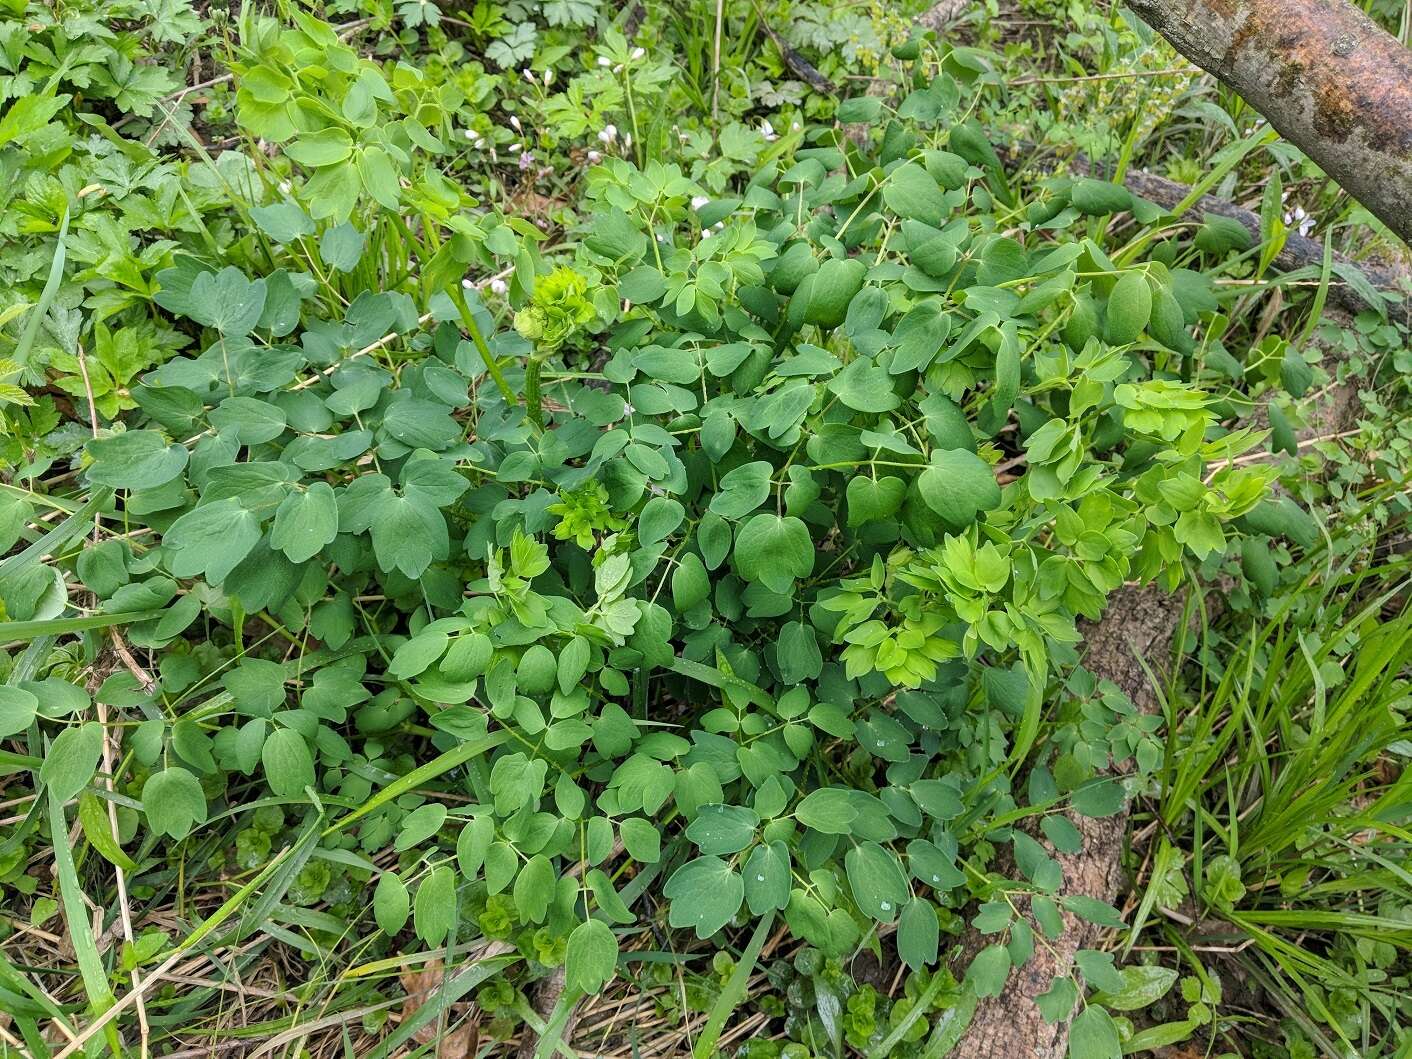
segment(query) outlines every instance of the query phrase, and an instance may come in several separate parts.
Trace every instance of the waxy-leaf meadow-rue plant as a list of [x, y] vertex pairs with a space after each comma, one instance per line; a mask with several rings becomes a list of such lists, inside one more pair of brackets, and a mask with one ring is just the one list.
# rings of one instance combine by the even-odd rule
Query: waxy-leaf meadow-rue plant
[[[1264, 499], [1272, 472], [1240, 459], [1261, 437], [1225, 426], [1250, 397], [1207, 363], [1204, 333], [1226, 296], [1201, 273], [1175, 266], [1176, 241], [1127, 240], [1110, 215], [1160, 216], [1120, 187], [1084, 179], [1013, 187], [948, 74], [922, 83], [893, 111], [875, 97], [844, 102], [839, 126], [815, 128], [715, 197], [670, 164], [610, 158], [587, 174], [583, 221], [553, 256], [529, 227], [477, 210], [434, 161], [455, 91], [364, 59], [311, 18], [287, 28], [252, 20], [235, 70], [242, 127], [280, 148], [250, 216], [274, 266], [257, 275], [191, 247], [154, 275], [154, 315], [98, 340], [161, 347], [102, 398], [91, 436], [2, 498], [7, 548], [39, 514], [57, 510], [42, 536], [0, 564], [0, 598], [17, 652], [0, 699], [6, 768], [31, 772], [48, 805], [0, 839], [0, 881], [15, 880], [41, 827], [65, 843], [64, 801], [77, 795], [83, 834], [144, 893], [167, 885], [186, 854], [279, 874], [285, 903], [324, 906], [275, 936], [314, 952], [365, 939], [373, 953], [497, 938], [537, 971], [563, 964], [572, 995], [598, 991], [618, 973], [620, 942], [653, 914], [644, 892], [664, 895], [670, 925], [709, 939], [731, 925], [774, 923], [833, 958], [890, 935], [909, 968], [937, 968], [974, 897], [977, 928], [995, 936], [964, 976], [971, 997], [995, 994], [1040, 943], [1010, 895], [1022, 893], [1045, 934], [1062, 931], [1061, 912], [1117, 923], [1104, 903], [1059, 896], [1060, 862], [1018, 823], [1034, 817], [1053, 850], [1075, 852], [1081, 840], [1067, 813], [1110, 815], [1157, 764], [1156, 722], [1082, 670], [1080, 629], [1126, 581], [1178, 586], [1194, 563], [1235, 551], [1236, 529], [1298, 536], [1301, 512]], [[96, 779], [104, 749], [95, 703], [114, 717], [115, 789]], [[1090, 987], [1120, 989], [1110, 956], [1086, 951], [1078, 963]], [[1055, 1021], [1070, 1015], [1079, 990], [1064, 978], [1043, 1007]], [[232, 849], [205, 842], [213, 821], [240, 822]], [[152, 666], [111, 662], [106, 629]], [[94, 688], [79, 677], [101, 650], [111, 675]], [[502, 261], [510, 278], [503, 299], [479, 291]], [[1012, 846], [1015, 880], [994, 869], [998, 845]], [[1129, 780], [1105, 778], [1111, 764], [1131, 761]]]

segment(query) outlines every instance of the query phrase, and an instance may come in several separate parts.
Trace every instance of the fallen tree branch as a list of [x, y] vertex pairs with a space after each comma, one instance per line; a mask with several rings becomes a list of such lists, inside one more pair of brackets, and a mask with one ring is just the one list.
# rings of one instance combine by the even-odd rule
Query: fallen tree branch
[[[1400, 284], [1398, 274], [1392, 270], [1375, 265], [1357, 263], [1335, 251], [1332, 256], [1335, 270], [1357, 269], [1376, 290], [1402, 293], [1402, 303], [1374, 305], [1353, 285], [1339, 280], [1330, 283], [1329, 298], [1355, 314], [1365, 308], [1374, 308], [1381, 312], [1393, 311], [1405, 319], [1412, 319], [1412, 298]], [[1169, 210], [1185, 200], [1192, 190], [1189, 186], [1140, 170], [1131, 170], [1124, 176], [1123, 184], [1134, 194]], [[1324, 259], [1324, 247], [1321, 242], [1291, 230], [1273, 262], [1273, 267], [1280, 273], [1321, 267]], [[1206, 195], [1191, 206], [1185, 216], [1195, 218], [1208, 214], [1229, 218], [1240, 224], [1258, 241], [1261, 237], [1259, 216], [1252, 211], [1229, 201]], [[1067, 160], [1068, 169], [1075, 174], [1105, 177], [1101, 169], [1080, 153]], [[1015, 157], [1018, 151], [1012, 149], [1010, 156]]]
[[[1331, 256], [1335, 274], [1356, 270], [1366, 278], [1371, 288], [1400, 296], [1374, 304], [1359, 288], [1340, 277], [1329, 283], [1329, 299], [1353, 313], [1372, 308], [1412, 324], [1412, 294], [1400, 272], [1376, 265], [1358, 263], [1335, 251]], [[1104, 166], [1096, 164], [1080, 152], [1066, 157], [1044, 154], [1042, 148], [1025, 140], [1006, 145], [996, 145], [997, 154], [1010, 166], [1048, 171], [1063, 168], [1074, 175], [1111, 179]], [[1170, 211], [1188, 198], [1192, 187], [1142, 170], [1128, 170], [1122, 184], [1134, 194]], [[1271, 266], [1280, 273], [1322, 268], [1325, 254], [1324, 243], [1291, 230]], [[1257, 242], [1261, 239], [1260, 217], [1254, 212], [1229, 201], [1208, 194], [1195, 201], [1182, 216], [1195, 221], [1208, 214], [1229, 218], [1242, 225]], [[918, 18], [918, 25], [935, 30], [954, 20], [968, 4], [967, 0], [946, 0]], [[866, 136], [866, 126], [849, 126], [846, 133], [855, 142]], [[882, 94], [887, 82], [875, 79], [869, 86], [868, 95]], [[830, 83], [826, 91], [837, 91]]]
[[756, 3], [755, 8], [761, 26], [779, 50], [784, 61], [790, 70], [816, 90], [822, 93], [832, 94], [837, 91], [832, 82], [800, 53], [794, 48], [771, 27], [763, 12]]
[[1412, 53], [1347, 0], [1129, 0], [1129, 7], [1190, 60], [1229, 86], [1404, 241], [1412, 241]]

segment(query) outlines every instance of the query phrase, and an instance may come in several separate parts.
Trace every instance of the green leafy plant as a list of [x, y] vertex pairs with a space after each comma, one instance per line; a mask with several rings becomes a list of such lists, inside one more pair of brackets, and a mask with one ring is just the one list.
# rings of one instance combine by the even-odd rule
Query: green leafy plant
[[[1396, 780], [1358, 807], [1383, 757], [1402, 753], [1405, 624], [1364, 603], [1336, 628], [1284, 593], [1357, 550], [1342, 536], [1322, 553], [1314, 499], [1382, 529], [1407, 509], [1396, 488], [1361, 494], [1405, 464], [1405, 333], [1371, 310], [1350, 329], [1279, 330], [1254, 303], [1312, 278], [1269, 274], [1287, 228], [1275, 179], [1257, 240], [1222, 216], [1188, 223], [1109, 181], [1008, 170], [985, 129], [1033, 118], [1050, 139], [1161, 154], [1168, 118], [1125, 87], [1111, 125], [1076, 134], [1072, 107], [1042, 120], [1006, 93], [984, 26], [975, 47], [939, 44], [868, 8], [646, 5], [635, 15], [579, 0], [537, 6], [513, 1], [455, 11], [420, 2], [292, 8], [195, 11], [181, 3], [13, 8], [0, 21], [6, 219], [0, 223], [0, 542], [0, 766], [9, 816], [0, 821], [0, 980], [15, 1031], [36, 1054], [125, 1046], [134, 1031], [168, 1047], [262, 1034], [279, 1048], [329, 1026], [379, 1059], [470, 1023], [498, 1042], [531, 1031], [550, 1055], [582, 1000], [629, 987], [706, 1057], [751, 1007], [779, 1031], [742, 1047], [747, 1056], [945, 1055], [980, 999], [993, 997], [1076, 917], [1135, 939], [1157, 929], [1182, 960], [1085, 948], [1037, 1004], [1086, 1058], [1232, 1036], [1246, 1019], [1180, 926], [1219, 916], [1250, 939], [1241, 967], [1310, 1006], [1283, 1028], [1287, 1041], [1368, 1047], [1373, 1027], [1396, 1025], [1402, 956], [1400, 846], [1379, 843], [1377, 869], [1338, 864], [1367, 829], [1395, 839]], [[1204, 651], [1218, 694], [1182, 687], [1153, 715], [1084, 668], [1084, 629], [1125, 583], [1179, 590], [1219, 576], [1237, 612], [1265, 614], [1260, 643]], [[1079, 817], [1111, 817], [1133, 800], [1162, 824], [1144, 896], [1130, 914], [1065, 889], [1063, 858], [1083, 852]], [[1346, 450], [1296, 437], [1328, 382], [1363, 378], [1374, 422]], [[275, 965], [291, 984], [228, 1027], [197, 958], [227, 981]], [[1080, 17], [1065, 54], [1110, 57], [1139, 38], [1118, 14]], [[837, 83], [885, 63], [900, 91], [833, 99], [784, 44], [806, 50]], [[1254, 163], [1265, 134], [1234, 122], [1206, 181]], [[1344, 365], [1322, 364], [1310, 336], [1343, 347]], [[1311, 880], [1324, 907], [1284, 909]], [[1364, 581], [1322, 581], [1361, 599]]]

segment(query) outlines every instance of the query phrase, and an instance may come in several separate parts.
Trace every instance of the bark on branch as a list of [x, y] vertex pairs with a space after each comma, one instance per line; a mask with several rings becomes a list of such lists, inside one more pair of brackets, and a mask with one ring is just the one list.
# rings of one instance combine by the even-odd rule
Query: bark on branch
[[1412, 244], [1412, 53], [1346, 0], [1127, 0], [1130, 7], [1186, 57], [1231, 87], [1403, 240]]

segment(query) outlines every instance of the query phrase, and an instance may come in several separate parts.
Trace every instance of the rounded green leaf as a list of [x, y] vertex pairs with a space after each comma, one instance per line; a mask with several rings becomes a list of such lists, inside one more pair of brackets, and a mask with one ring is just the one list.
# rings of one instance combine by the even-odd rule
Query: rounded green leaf
[[669, 924], [677, 928], [693, 927], [698, 938], [705, 939], [715, 934], [733, 918], [744, 900], [744, 885], [741, 875], [733, 870], [727, 862], [716, 856], [703, 856], [682, 865], [667, 881], [663, 892], [670, 902]]
[[1090, 178], [1086, 178], [1075, 182], [1071, 192], [1071, 201], [1075, 209], [1086, 215], [1097, 216], [1119, 212], [1132, 208], [1132, 194], [1122, 185]]
[[414, 903], [414, 928], [417, 935], [427, 945], [439, 945], [453, 929], [458, 916], [455, 872], [449, 865], [443, 864], [434, 869], [418, 888]]
[[913, 898], [905, 906], [899, 920], [897, 932], [897, 947], [899, 956], [908, 967], [915, 970], [935, 964], [939, 951], [939, 924], [935, 907], [928, 901], [922, 898]]
[[179, 840], [187, 836], [195, 824], [205, 822], [207, 815], [206, 800], [199, 781], [191, 772], [181, 767], [171, 767], [151, 775], [143, 786], [142, 797], [143, 809], [150, 827], [158, 834], [164, 834]]
[[973, 959], [965, 974], [965, 981], [970, 983], [977, 996], [983, 998], [999, 996], [1003, 990], [1012, 965], [1010, 953], [1004, 945], [992, 944], [981, 949]]
[[619, 948], [617, 940], [610, 927], [600, 920], [588, 919], [577, 926], [569, 936], [565, 959], [565, 981], [567, 988], [591, 995], [600, 991], [615, 975]]
[[303, 794], [305, 787], [315, 784], [314, 761], [306, 741], [300, 733], [290, 728], [279, 728], [271, 733], [264, 743], [261, 756], [267, 781], [274, 794], [283, 797], [297, 797]]
[[1064, 324], [1061, 334], [1066, 345], [1074, 352], [1081, 352], [1088, 341], [1096, 332], [1098, 327], [1098, 315], [1096, 303], [1087, 293], [1075, 294], [1069, 317]]
[[900, 510], [906, 495], [905, 482], [894, 476], [886, 476], [879, 479], [863, 474], [851, 479], [846, 489], [846, 497], [848, 510], [847, 521], [850, 528], [890, 518]]
[[516, 685], [521, 692], [532, 695], [542, 694], [552, 690], [557, 676], [557, 660], [552, 652], [543, 644], [534, 644], [527, 649], [521, 657], [516, 672]]
[[797, 517], [762, 513], [754, 516], [742, 526], [737, 535], [734, 552], [736, 570], [745, 580], [762, 583], [773, 592], [786, 593], [790, 591], [795, 579], [808, 577], [813, 570], [815, 558], [815, 546], [806, 524]]
[[446, 820], [448, 813], [446, 806], [439, 802], [429, 802], [414, 809], [403, 818], [401, 829], [394, 844], [394, 849], [400, 852], [413, 847], [436, 835]]
[[1086, 1059], [1118, 1059], [1123, 1053], [1122, 1042], [1116, 1025], [1111, 1015], [1103, 1008], [1095, 1004], [1088, 1004], [1084, 1009], [1071, 1023], [1069, 1033], [1069, 1054]]
[[151, 489], [163, 485], [177, 477], [187, 465], [188, 453], [184, 447], [168, 443], [158, 432], [151, 430], [135, 430], [87, 442], [87, 452], [93, 461], [87, 471], [89, 480], [95, 484], [131, 490]]
[[945, 204], [944, 195], [936, 180], [921, 165], [909, 162], [890, 173], [883, 188], [883, 200], [888, 209], [904, 219], [914, 219], [936, 227], [945, 223], [949, 212]]
[[1001, 503], [1001, 491], [990, 466], [975, 453], [967, 449], [934, 450], [929, 466], [918, 476], [917, 487], [925, 503], [953, 529], [962, 529], [974, 522], [979, 512], [995, 509]]
[[406, 886], [395, 872], [384, 872], [379, 878], [373, 894], [373, 906], [374, 916], [379, 928], [389, 935], [394, 935], [400, 931], [408, 919], [410, 908], [410, 897]]
[[282, 552], [293, 562], [303, 562], [313, 557], [325, 546], [334, 540], [338, 531], [338, 511], [333, 489], [326, 483], [318, 480], [304, 489], [295, 489], [278, 506], [270, 535], [270, 546]]
[[836, 328], [844, 322], [849, 304], [861, 288], [867, 273], [867, 265], [855, 258], [831, 258], [823, 263], [814, 275], [804, 314], [804, 322], [827, 328]]
[[665, 540], [684, 521], [685, 511], [679, 502], [670, 498], [657, 496], [647, 502], [638, 518], [638, 535], [640, 543], [645, 546]]
[[446, 651], [440, 667], [443, 676], [452, 681], [469, 681], [485, 672], [494, 654], [493, 646], [490, 638], [482, 633], [474, 632], [464, 634], [452, 640]]
[[875, 842], [864, 842], [850, 849], [845, 857], [845, 866], [849, 884], [859, 908], [866, 914], [881, 922], [891, 922], [897, 917], [902, 907], [912, 897], [906, 879], [896, 856]]
[[304, 133], [285, 147], [285, 153], [301, 165], [312, 168], [335, 165], [346, 160], [352, 152], [352, 142], [347, 132], [337, 126], [310, 133]]
[[440, 629], [425, 629], [398, 647], [388, 666], [388, 673], [400, 679], [410, 679], [422, 673], [446, 652], [450, 639], [449, 633]]
[[721, 804], [709, 804], [700, 807], [698, 815], [687, 828], [687, 837], [698, 846], [703, 854], [725, 855], [735, 853], [744, 849], [753, 841], [756, 829], [760, 822], [759, 816], [749, 807]]
[[556, 892], [556, 877], [549, 859], [542, 854], [536, 854], [521, 869], [514, 885], [513, 898], [518, 913], [523, 921], [537, 924], [544, 922], [550, 903]]
[[756, 846], [743, 867], [745, 897], [752, 915], [760, 916], [772, 910], [782, 910], [788, 906], [790, 894], [790, 858], [787, 846], [781, 841]]
[[1149, 323], [1152, 310], [1152, 295], [1150, 286], [1144, 273], [1135, 270], [1126, 272], [1120, 277], [1110, 294], [1106, 310], [1104, 339], [1112, 345], [1124, 345], [1135, 341]]
[[0, 687], [0, 737], [7, 737], [25, 731], [33, 721], [38, 709], [38, 698], [30, 692], [14, 686], [5, 685]]
[[711, 585], [707, 571], [700, 557], [694, 553], [687, 553], [680, 559], [672, 577], [671, 587], [674, 607], [680, 613], [690, 610], [709, 597]]
[[39, 773], [40, 780], [61, 802], [70, 799], [86, 786], [96, 770], [101, 755], [103, 742], [103, 728], [95, 722], [88, 722], [75, 728], [66, 728], [50, 745]]

